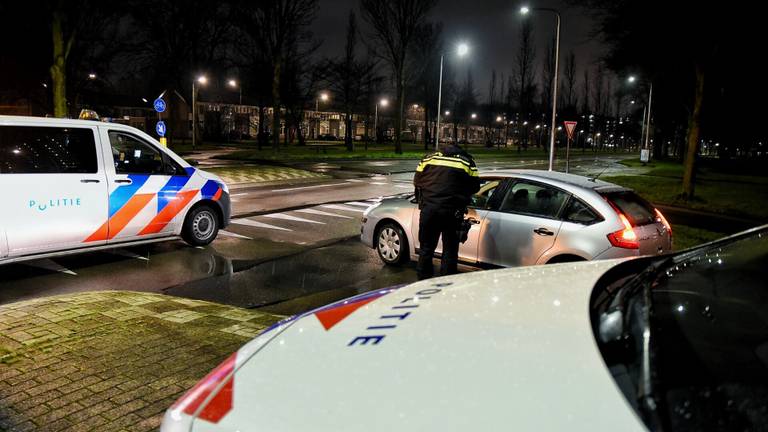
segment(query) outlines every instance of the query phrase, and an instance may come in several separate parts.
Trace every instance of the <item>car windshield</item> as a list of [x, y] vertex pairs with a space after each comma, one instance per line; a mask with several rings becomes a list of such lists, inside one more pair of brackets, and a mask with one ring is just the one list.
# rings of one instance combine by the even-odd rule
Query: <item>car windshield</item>
[[[594, 298], [598, 322], [603, 321], [596, 328], [603, 355], [620, 388], [652, 429], [659, 427], [676, 430], [750, 430], [763, 428], [768, 422], [768, 410], [765, 402], [768, 398], [768, 287], [766, 283], [768, 264], [768, 239], [764, 231], [731, 242], [703, 248], [677, 257], [660, 265], [658, 259], [644, 262], [651, 265], [651, 271], [645, 274], [649, 316], [648, 323], [632, 323], [643, 318], [629, 310], [634, 301], [642, 302], [644, 289], [622, 294], [621, 289], [638, 279], [639, 268], [633, 270], [630, 275], [622, 275], [612, 287], [622, 287], [612, 292], [610, 286], [601, 288], [611, 292], [612, 300], [609, 305], [603, 291]], [[622, 331], [624, 338], [612, 339], [607, 319], [619, 304], [625, 304]], [[642, 394], [644, 378], [652, 381], [652, 392], [645, 395], [652, 398], [658, 417], [644, 409], [643, 401], [634, 399], [637, 394]], [[649, 376], [643, 377], [643, 350], [639, 348], [643, 330], [649, 330], [650, 340], [648, 358]], [[622, 303], [615, 300], [622, 295], [627, 296]]]

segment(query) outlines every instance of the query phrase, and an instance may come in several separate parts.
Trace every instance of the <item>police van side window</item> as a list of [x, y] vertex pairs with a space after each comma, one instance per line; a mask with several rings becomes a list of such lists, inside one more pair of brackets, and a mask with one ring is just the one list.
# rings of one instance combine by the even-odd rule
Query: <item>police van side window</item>
[[110, 131], [109, 136], [115, 167], [116, 174], [165, 174], [165, 165], [161, 152], [148, 144], [129, 134], [114, 131]]
[[98, 168], [94, 134], [92, 129], [24, 126], [0, 126], [0, 174], [45, 174], [98, 173]]

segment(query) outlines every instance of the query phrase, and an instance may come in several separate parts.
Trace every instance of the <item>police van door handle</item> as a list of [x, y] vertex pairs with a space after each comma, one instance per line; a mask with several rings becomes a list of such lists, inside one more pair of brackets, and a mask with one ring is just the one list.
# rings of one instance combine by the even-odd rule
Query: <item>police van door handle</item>
[[101, 181], [97, 179], [81, 179], [80, 182], [83, 183], [98, 183]]
[[116, 183], [120, 183], [131, 184], [132, 182], [132, 180], [130, 179], [118, 179], [113, 181]]
[[553, 232], [547, 229], [542, 227], [543, 228], [538, 228], [533, 230], [533, 232], [539, 235], [546, 236], [553, 236], [554, 234]]

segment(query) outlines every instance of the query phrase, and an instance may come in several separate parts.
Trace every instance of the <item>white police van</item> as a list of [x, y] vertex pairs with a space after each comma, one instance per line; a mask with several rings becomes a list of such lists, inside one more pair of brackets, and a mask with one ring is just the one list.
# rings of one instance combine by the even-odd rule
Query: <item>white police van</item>
[[0, 264], [36, 258], [74, 253], [120, 245], [152, 242], [180, 236], [191, 245], [206, 245], [215, 239], [219, 229], [228, 225], [231, 210], [227, 185], [218, 177], [193, 167], [145, 133], [126, 125], [80, 120], [0, 116], [0, 189], [3, 194], [0, 207]]

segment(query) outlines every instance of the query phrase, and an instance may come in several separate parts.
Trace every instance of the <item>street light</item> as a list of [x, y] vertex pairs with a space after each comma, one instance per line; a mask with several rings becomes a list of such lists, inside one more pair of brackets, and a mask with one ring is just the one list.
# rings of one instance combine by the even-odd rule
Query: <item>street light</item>
[[553, 12], [556, 16], [556, 31], [555, 54], [555, 59], [553, 85], [552, 108], [552, 125], [550, 137], [549, 171], [552, 171], [554, 166], [555, 142], [555, 129], [556, 123], [557, 101], [558, 80], [559, 62], [560, 29], [561, 23], [561, 17], [558, 10], [550, 8], [531, 8], [524, 6], [519, 10], [522, 15], [527, 15], [531, 10]]
[[93, 80], [97, 78], [97, 75], [94, 73], [89, 73], [88, 75], [88, 79]]
[[[652, 99], [653, 83], [651, 80], [649, 83], [649, 88], [648, 103], [646, 108], [644, 108], [644, 121], [641, 130], [641, 141], [643, 141], [643, 149], [648, 150], [649, 148], [649, 141], [651, 122], [651, 113]], [[636, 82], [636, 78], [634, 75], [630, 75], [627, 80], [630, 84]], [[642, 139], [644, 134], [644, 140]]]
[[376, 142], [378, 142], [378, 132], [377, 128], [378, 114], [378, 108], [380, 104], [383, 108], [384, 107], [388, 106], [388, 101], [386, 98], [382, 98], [379, 102], [376, 103], [375, 108], [374, 130], [374, 133]]
[[315, 138], [319, 137], [320, 131], [319, 107], [319, 101], [326, 102], [329, 100], [329, 94], [326, 92], [321, 92], [316, 99], [315, 111], [316, 133]]
[[[441, 54], [440, 61], [439, 86], [436, 126], [435, 149], [437, 151], [439, 146], [440, 134], [440, 116], [441, 110], [442, 88], [443, 66], [444, 58], [444, 54]], [[463, 42], [458, 44], [457, 49], [457, 54], [459, 57], [463, 57], [468, 54], [469, 50], [469, 45]], [[450, 115], [448, 111], [446, 111], [446, 115]], [[456, 138], [454, 136], [454, 141]]]
[[471, 117], [472, 119], [476, 119], [477, 118], [477, 114], [475, 113], [471, 113]]
[[202, 75], [193, 80], [192, 85], [192, 121], [193, 125], [192, 136], [192, 147], [194, 150], [196, 143], [197, 120], [196, 113], [197, 89], [196, 84], [206, 85], [208, 81], [206, 76]]
[[231, 80], [228, 80], [227, 85], [232, 88], [237, 88], [239, 91], [239, 105], [242, 105], [242, 87], [238, 85], [237, 81], [233, 79], [229, 79]]

